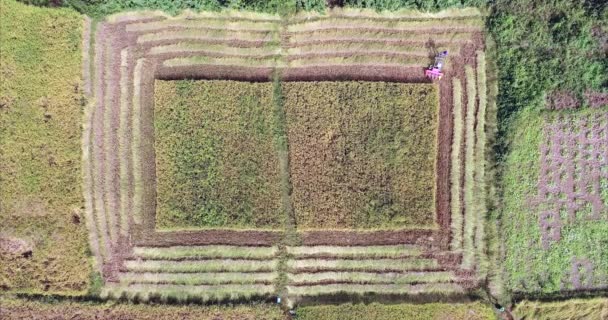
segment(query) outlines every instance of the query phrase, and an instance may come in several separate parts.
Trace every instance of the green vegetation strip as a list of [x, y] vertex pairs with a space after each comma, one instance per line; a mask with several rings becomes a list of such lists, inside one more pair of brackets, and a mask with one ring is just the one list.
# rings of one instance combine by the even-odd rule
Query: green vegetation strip
[[125, 268], [131, 272], [146, 272], [169, 273], [191, 273], [214, 272], [270, 272], [276, 270], [277, 260], [257, 261], [253, 260], [223, 259], [225, 260], [216, 259], [218, 260], [181, 261], [161, 260], [145, 260], [141, 261], [135, 260], [126, 260], [124, 263]]
[[382, 258], [419, 255], [423, 252], [420, 247], [412, 245], [397, 245], [393, 246], [365, 246], [357, 247], [335, 246], [320, 246], [298, 247], [287, 247], [287, 253], [288, 253], [296, 257], [310, 257], [319, 256], [323, 257], [330, 256], [344, 258]]
[[452, 272], [417, 272], [397, 273], [389, 272], [385, 273], [367, 272], [321, 272], [317, 273], [287, 274], [292, 285], [299, 284], [331, 283], [333, 282], [359, 284], [400, 284], [427, 283], [450, 282], [456, 278]]
[[413, 295], [420, 294], [441, 294], [446, 295], [465, 292], [459, 285], [455, 284], [439, 283], [441, 284], [416, 284], [412, 285], [404, 284], [380, 284], [376, 285], [336, 284], [317, 285], [307, 286], [288, 286], [287, 288], [289, 295], [308, 296], [328, 295], [342, 293], [366, 294], [364, 293], [383, 294], [409, 294]]
[[477, 220], [475, 193], [476, 189], [475, 176], [476, 165], [475, 160], [475, 142], [476, 144], [475, 129], [476, 104], [477, 94], [474, 68], [466, 64], [465, 69], [466, 83], [467, 101], [465, 125], [465, 157], [464, 190], [464, 223], [464, 241], [463, 245], [464, 251], [462, 264], [463, 268], [472, 268], [474, 263], [475, 253], [474, 241], [475, 233], [475, 227]]
[[486, 203], [487, 199], [486, 178], [486, 117], [487, 99], [486, 68], [485, 53], [482, 51], [476, 51], [477, 65], [477, 83], [478, 103], [476, 130], [476, 136], [475, 165], [476, 169], [475, 178], [476, 188], [475, 195], [477, 220], [475, 235], [475, 256], [479, 277], [484, 277], [488, 270], [488, 261], [485, 256], [485, 224], [487, 212], [487, 207]]
[[287, 263], [288, 268], [296, 272], [309, 271], [307, 270], [320, 271], [405, 271], [424, 270], [429, 269], [438, 268], [439, 264], [436, 259], [413, 258], [411, 259], [372, 259], [350, 260], [330, 260], [312, 259], [290, 260]]
[[289, 67], [306, 67], [317, 66], [340, 65], [370, 65], [385, 66], [390, 65], [398, 67], [422, 66], [428, 64], [429, 59], [425, 56], [416, 56], [396, 57], [388, 55], [386, 56], [371, 56], [364, 53], [357, 53], [357, 55], [342, 57], [315, 57], [294, 59], [288, 62]]
[[264, 273], [246, 273], [224, 272], [218, 273], [143, 273], [123, 273], [119, 275], [121, 284], [165, 284], [188, 285], [208, 285], [235, 284], [272, 283], [278, 277], [278, 273], [274, 272]]
[[416, 32], [423, 32], [426, 30], [468, 28], [477, 29], [481, 31], [484, 26], [483, 19], [443, 19], [440, 21], [429, 20], [413, 21], [403, 20], [405, 21], [386, 21], [371, 19], [357, 19], [331, 18], [310, 22], [302, 22], [288, 25], [287, 30], [290, 32], [298, 32], [338, 28], [358, 28], [381, 29], [387, 29], [403, 31], [404, 30]]
[[471, 39], [471, 33], [465, 32], [452, 32], [436, 33], [431, 36], [427, 33], [401, 32], [392, 33], [379, 31], [367, 30], [364, 27], [359, 29], [337, 30], [330, 30], [301, 33], [295, 33], [290, 35], [289, 42], [296, 45], [312, 41], [316, 42], [321, 41], [333, 41], [340, 40], [346, 42], [368, 41], [373, 40], [384, 41], [390, 44], [391, 41], [405, 42], [409, 41], [424, 42], [428, 41], [429, 37], [432, 37], [433, 41], [440, 42], [462, 42]]
[[463, 218], [461, 192], [462, 172], [463, 160], [461, 156], [463, 137], [463, 124], [464, 122], [462, 100], [462, 91], [461, 80], [457, 78], [452, 78], [453, 98], [453, 115], [454, 119], [452, 148], [451, 153], [451, 167], [450, 176], [451, 188], [451, 220], [452, 238], [451, 246], [452, 250], [457, 250], [462, 248], [462, 228]]
[[354, 304], [311, 306], [302, 307], [297, 309], [297, 318], [300, 320], [355, 320], [366, 319], [385, 320], [408, 319], [441, 320], [492, 320], [496, 319], [494, 312], [490, 306], [477, 302], [472, 303], [437, 303], [415, 304], [381, 304], [377, 303], [367, 304]]
[[254, 259], [270, 259], [276, 256], [278, 250], [277, 247], [256, 247], [226, 246], [218, 245], [216, 246], [187, 246], [165, 247], [135, 247], [133, 250], [133, 255], [139, 258], [148, 259], [158, 259], [167, 260], [187, 258], [231, 258]]

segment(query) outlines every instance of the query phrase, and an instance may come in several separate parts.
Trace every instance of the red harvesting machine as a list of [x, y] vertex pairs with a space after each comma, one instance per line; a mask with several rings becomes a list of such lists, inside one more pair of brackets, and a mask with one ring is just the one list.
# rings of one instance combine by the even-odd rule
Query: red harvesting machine
[[444, 51], [436, 55], [434, 64], [430, 66], [429, 67], [429, 68], [425, 70], [425, 75], [432, 80], [438, 80], [442, 78], [443, 74], [441, 70], [448, 55], [448, 51]]

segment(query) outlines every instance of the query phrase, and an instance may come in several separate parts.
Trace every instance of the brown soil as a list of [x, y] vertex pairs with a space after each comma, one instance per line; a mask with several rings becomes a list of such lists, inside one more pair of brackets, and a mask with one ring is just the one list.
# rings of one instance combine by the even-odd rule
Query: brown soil
[[156, 71], [156, 78], [163, 80], [197, 79], [212, 80], [220, 79], [227, 80], [262, 82], [271, 81], [273, 70], [272, 68], [241, 67], [237, 66], [222, 66], [207, 65], [203, 66], [168, 67], [160, 66]]
[[377, 50], [375, 51], [363, 51], [353, 50], [348, 52], [328, 52], [316, 53], [294, 54], [287, 56], [285, 60], [289, 61], [302, 59], [327, 58], [339, 58], [362, 57], [387, 57], [407, 59], [409, 57], [432, 57], [433, 55], [429, 53], [421, 54], [414, 52], [394, 52]]
[[255, 231], [215, 230], [193, 231], [159, 232], [151, 232], [141, 229], [134, 233], [132, 241], [135, 246], [150, 246], [163, 247], [181, 245], [187, 246], [198, 245], [231, 245], [254, 246], [270, 246], [277, 243], [283, 235], [283, 232], [273, 231]]
[[393, 39], [349, 39], [345, 38], [327, 39], [317, 40], [319, 39], [312, 39], [289, 44], [287, 46], [288, 48], [292, 48], [313, 45], [332, 45], [351, 44], [354, 42], [358, 44], [383, 44], [397, 46], [424, 47], [428, 47], [429, 42], [431, 42], [436, 46], [444, 46], [456, 44], [462, 44], [472, 41], [470, 40], [455, 40], [451, 41], [439, 40], [435, 41], [430, 37], [426, 40], [415, 40]]
[[33, 245], [29, 242], [23, 239], [5, 236], [0, 236], [0, 252], [5, 252], [10, 254], [26, 256], [31, 256], [33, 248]]
[[425, 230], [410, 230], [382, 231], [366, 231], [362, 232], [354, 231], [320, 231], [308, 231], [300, 233], [304, 246], [323, 245], [337, 245], [350, 246], [408, 244], [427, 245], [431, 245], [437, 242], [442, 237], [439, 237], [439, 231]]

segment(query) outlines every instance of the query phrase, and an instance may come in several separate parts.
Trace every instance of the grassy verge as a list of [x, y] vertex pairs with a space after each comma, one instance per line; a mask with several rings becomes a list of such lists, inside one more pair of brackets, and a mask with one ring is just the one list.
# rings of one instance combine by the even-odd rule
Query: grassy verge
[[594, 299], [576, 299], [561, 301], [551, 302], [523, 301], [516, 305], [512, 313], [520, 319], [553, 320], [580, 319], [604, 319], [608, 318], [608, 298], [596, 298]]
[[303, 320], [323, 319], [324, 320], [339, 320], [374, 319], [378, 320], [411, 319], [442, 320], [446, 319], [461, 320], [487, 320], [496, 319], [490, 307], [477, 302], [476, 303], [460, 304], [444, 304], [440, 303], [420, 304], [407, 304], [385, 305], [375, 303], [370, 305], [358, 304], [352, 304], [302, 307], [297, 310], [298, 319]]
[[256, 320], [260, 319], [271, 320], [285, 319], [283, 312], [277, 305], [262, 304], [221, 306], [206, 306], [194, 305], [186, 306], [152, 305], [125, 304], [110, 302], [103, 303], [87, 302], [57, 301], [36, 301], [6, 297], [0, 297], [0, 312], [5, 320], [18, 320], [31, 318], [42, 319], [68, 319], [97, 320], [127, 319], [158, 320], [190, 319], [211, 320], [221, 319], [226, 320]]
[[82, 178], [80, 168], [82, 147], [81, 142], [84, 99], [82, 75], [82, 42], [83, 18], [72, 10], [39, 8], [23, 5], [10, 0], [0, 0], [0, 23], [0, 126], [0, 233], [2, 237], [23, 239], [32, 246], [32, 254], [28, 257], [4, 252], [0, 253], [0, 286], [2, 290], [33, 293], [79, 294], [86, 291], [90, 271], [87, 232], [84, 221], [84, 202], [81, 188]]

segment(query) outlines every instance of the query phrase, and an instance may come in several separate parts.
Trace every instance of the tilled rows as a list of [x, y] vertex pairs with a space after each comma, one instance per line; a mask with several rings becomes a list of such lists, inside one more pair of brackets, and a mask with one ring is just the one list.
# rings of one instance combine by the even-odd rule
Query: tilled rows
[[[227, 15], [194, 21], [195, 27], [172, 25], [174, 21], [158, 14], [139, 14], [111, 17], [105, 22], [99, 23], [96, 28], [94, 52], [94, 69], [92, 102], [86, 113], [85, 134], [83, 138], [85, 194], [91, 245], [105, 280], [112, 282], [120, 281], [119, 272], [124, 266], [123, 260], [131, 254], [132, 246], [140, 238], [143, 243], [154, 237], [154, 219], [156, 203], [153, 116], [153, 83], [161, 67], [169, 61], [202, 57], [215, 60], [216, 66], [222, 66], [226, 55], [244, 53], [230, 61], [230, 69], [218, 69], [215, 77], [230, 73], [235, 69], [245, 80], [252, 76], [251, 80], [270, 79], [271, 68], [251, 68], [251, 59], [257, 59], [266, 54], [269, 58], [278, 49], [271, 43], [277, 36], [275, 19], [263, 19], [259, 21], [251, 18]], [[275, 233], [254, 232], [242, 234], [240, 245], [256, 245], [272, 243], [277, 237]], [[236, 26], [241, 25], [241, 21], [259, 31], [252, 32], [205, 27], [200, 30], [195, 26], [210, 25], [211, 20], [220, 23], [228, 21]], [[235, 236], [230, 234], [194, 243], [202, 244], [231, 242], [230, 236]], [[195, 45], [211, 47], [206, 51], [197, 51], [196, 47], [184, 46], [183, 39], [190, 37], [198, 39]], [[252, 55], [246, 55], [248, 49], [252, 47]], [[164, 70], [171, 71], [173, 67], [167, 66]], [[180, 19], [192, 23], [192, 20]]]
[[460, 270], [460, 256], [448, 251], [429, 251], [427, 247], [412, 245], [394, 245], [392, 246], [370, 246], [346, 247], [328, 246], [286, 247], [291, 259], [287, 263], [288, 281], [287, 292], [290, 303], [296, 303], [300, 298], [338, 294], [353, 295], [375, 294], [396, 295], [424, 295], [438, 293], [449, 295], [463, 294], [476, 285], [471, 272]]
[[[212, 300], [261, 298], [285, 292], [292, 301], [308, 296], [369, 293], [408, 295], [444, 293], [464, 294], [483, 278], [484, 244], [484, 172], [485, 64], [482, 19], [477, 11], [465, 11], [452, 17], [441, 15], [384, 16], [366, 12], [337, 11], [325, 16], [294, 17], [284, 24], [276, 16], [208, 13], [171, 17], [152, 12], [114, 16], [96, 27], [92, 102], [87, 111], [84, 136], [85, 196], [91, 246], [107, 283], [103, 294], [108, 297], [125, 297], [137, 300]], [[153, 79], [225, 79], [247, 81], [270, 81], [278, 68], [284, 81], [363, 80], [409, 82], [427, 82], [423, 71], [436, 51], [450, 51], [445, 77], [439, 83], [440, 99], [436, 188], [437, 230], [384, 230], [361, 232], [319, 230], [298, 232], [302, 245], [277, 251], [275, 246], [284, 235], [283, 231], [227, 230], [154, 232], [156, 198], [153, 117]], [[271, 249], [271, 256], [240, 252]], [[287, 274], [287, 286], [276, 284], [282, 271]], [[286, 265], [281, 267], [277, 260], [282, 254], [287, 257]], [[231, 245], [218, 251], [216, 245]]]
[[134, 247], [132, 254], [126, 257], [117, 275], [118, 282], [107, 286], [102, 293], [102, 297], [118, 299], [123, 298], [138, 301], [158, 300], [163, 301], [214, 301], [244, 299], [264, 299], [276, 294], [275, 286], [278, 276], [278, 247], [199, 246], [161, 247]]

